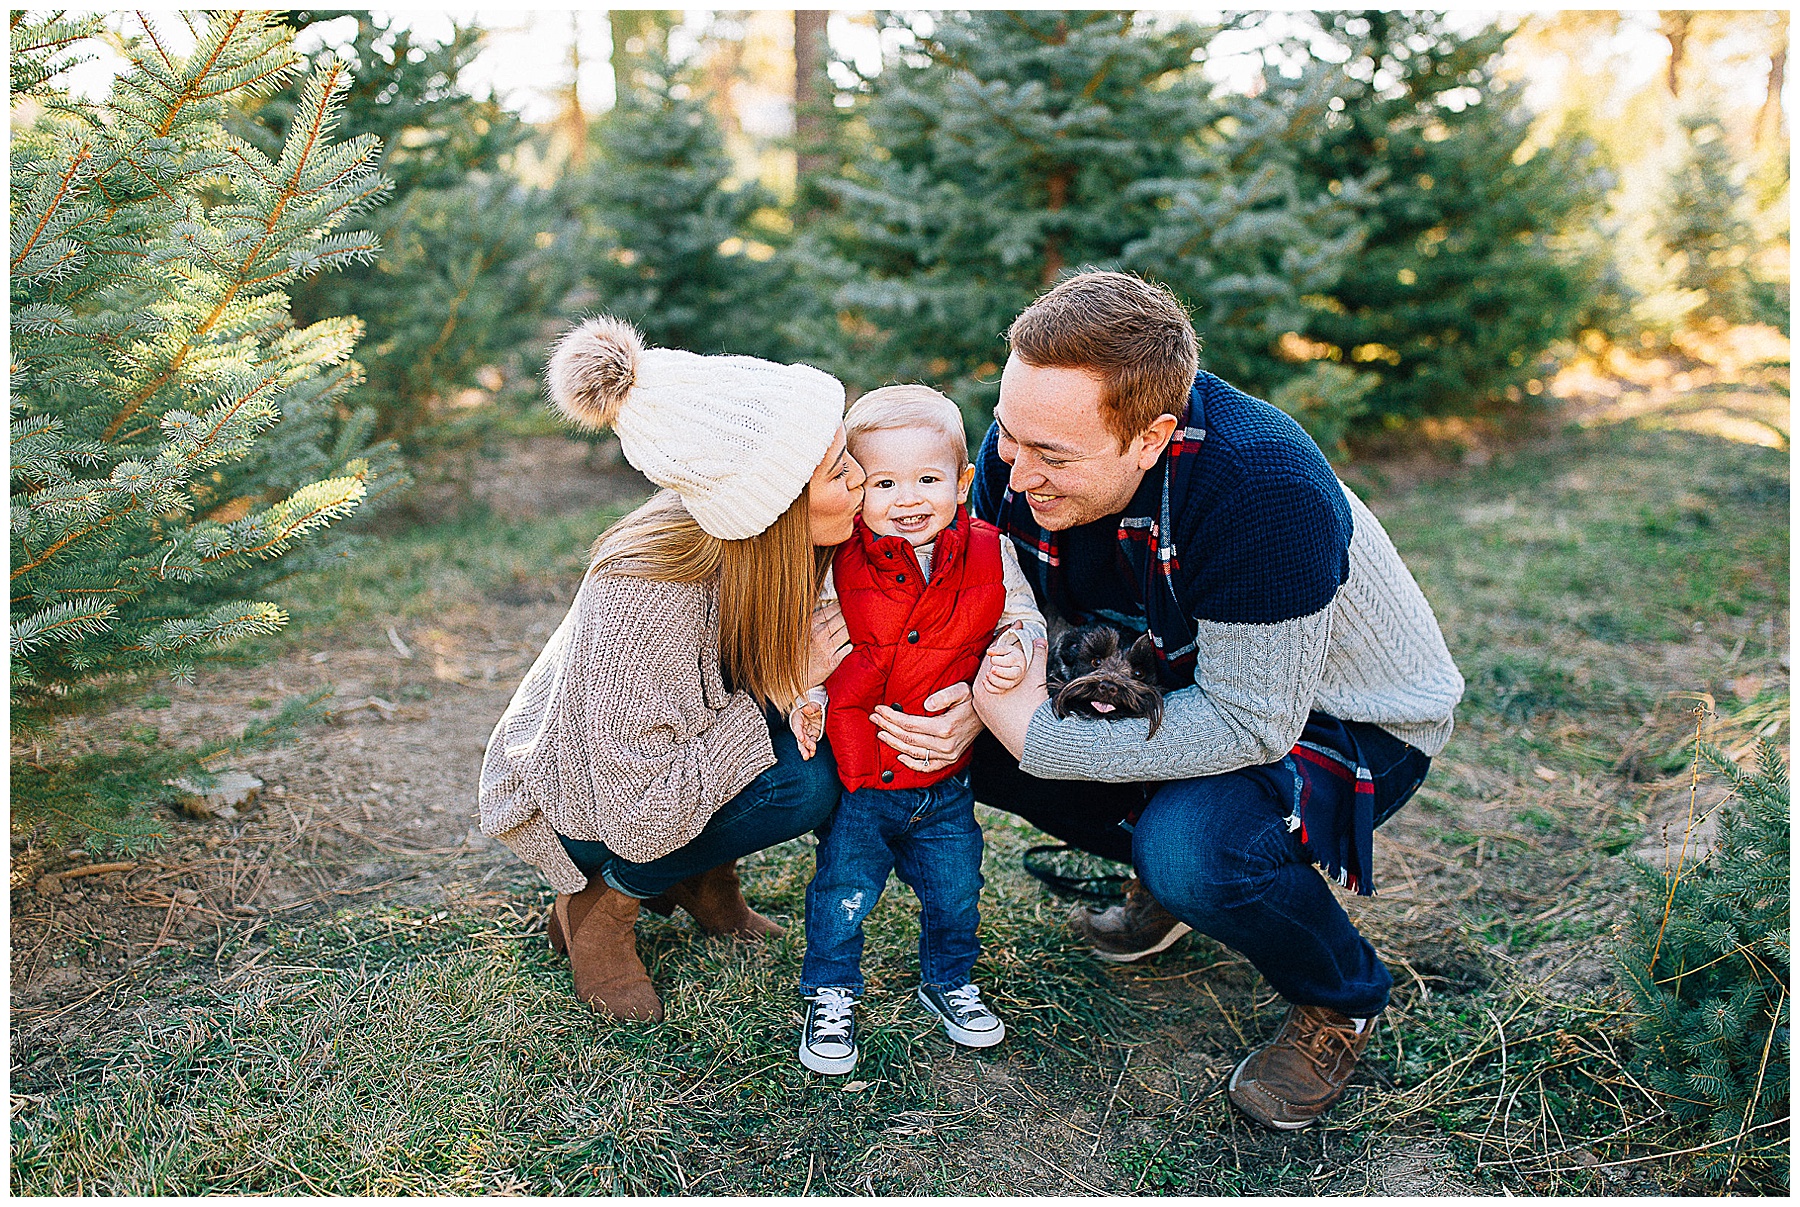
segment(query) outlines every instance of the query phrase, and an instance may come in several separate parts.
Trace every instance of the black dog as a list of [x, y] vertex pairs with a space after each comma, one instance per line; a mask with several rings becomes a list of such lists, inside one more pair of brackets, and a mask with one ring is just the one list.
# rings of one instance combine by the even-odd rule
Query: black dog
[[1148, 718], [1149, 724], [1146, 740], [1154, 735], [1162, 720], [1163, 702], [1157, 675], [1153, 641], [1148, 632], [1122, 652], [1120, 631], [1110, 625], [1096, 624], [1067, 629], [1057, 636], [1049, 652], [1046, 673], [1055, 716], [1062, 718], [1073, 712], [1102, 719]]

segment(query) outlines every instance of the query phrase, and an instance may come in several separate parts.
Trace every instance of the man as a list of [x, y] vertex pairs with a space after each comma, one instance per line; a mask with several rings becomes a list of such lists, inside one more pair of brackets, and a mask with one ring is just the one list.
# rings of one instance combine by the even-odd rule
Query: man
[[1338, 481], [1314, 442], [1284, 413], [1197, 369], [1199, 345], [1185, 311], [1169, 292], [1123, 273], [1076, 275], [1045, 294], [1014, 321], [995, 419], [978, 457], [972, 510], [1014, 540], [1042, 609], [1070, 623], [1104, 622], [1154, 639], [1165, 698], [1164, 720], [1153, 738], [1145, 721], [1054, 716], [1036, 657], [1026, 683], [1004, 694], [952, 689], [927, 704], [947, 710], [932, 718], [876, 710], [883, 739], [917, 762], [953, 756], [974, 740], [974, 795], [1084, 850], [1132, 864], [1137, 874], [1122, 907], [1076, 911], [1070, 922], [1103, 959], [1144, 959], [1196, 928], [1245, 955], [1291, 1005], [1280, 1033], [1236, 1068], [1227, 1093], [1237, 1108], [1269, 1128], [1304, 1128], [1339, 1099], [1388, 999], [1392, 978], [1313, 865], [1353, 891], [1371, 892], [1371, 831], [1409, 798], [1448, 739], [1463, 685], [1428, 604], [1375, 517]]

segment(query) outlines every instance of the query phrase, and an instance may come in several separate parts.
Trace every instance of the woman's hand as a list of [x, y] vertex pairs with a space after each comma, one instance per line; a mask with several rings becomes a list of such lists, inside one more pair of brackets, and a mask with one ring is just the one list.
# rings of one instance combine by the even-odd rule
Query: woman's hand
[[1037, 709], [1049, 699], [1046, 684], [1047, 643], [1040, 639], [1033, 642], [1033, 655], [1023, 682], [1004, 692], [993, 692], [984, 681], [978, 683], [973, 695], [973, 704], [980, 720], [1015, 758], [1021, 758], [1030, 722]]
[[941, 770], [960, 757], [984, 727], [972, 704], [970, 684], [958, 682], [938, 691], [923, 702], [923, 708], [938, 715], [926, 716], [902, 713], [881, 704], [870, 715], [880, 740], [896, 750], [901, 764], [917, 771]]
[[823, 710], [816, 702], [804, 700], [799, 702], [789, 716], [790, 729], [795, 737], [803, 761], [811, 759], [816, 752], [818, 742], [823, 732]]
[[809, 690], [824, 683], [848, 654], [852, 648], [840, 606], [835, 599], [814, 609], [809, 652], [808, 676], [804, 687]]

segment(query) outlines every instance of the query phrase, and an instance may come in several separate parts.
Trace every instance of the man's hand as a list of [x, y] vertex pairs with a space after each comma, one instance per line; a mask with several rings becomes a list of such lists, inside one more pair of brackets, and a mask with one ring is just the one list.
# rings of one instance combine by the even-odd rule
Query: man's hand
[[983, 727], [971, 702], [970, 684], [958, 682], [938, 691], [924, 701], [923, 707], [936, 716], [909, 715], [880, 704], [870, 715], [880, 740], [896, 750], [901, 764], [917, 771], [941, 770], [960, 757]]
[[841, 608], [837, 601], [833, 600], [813, 610], [809, 653], [808, 678], [804, 688], [810, 689], [823, 684], [852, 649]]
[[791, 731], [795, 737], [803, 760], [809, 760], [816, 752], [817, 744], [823, 732], [823, 711], [815, 701], [805, 701], [791, 712], [788, 719]]
[[1033, 642], [1033, 656], [1022, 682], [1009, 690], [998, 692], [989, 689], [985, 675], [978, 680], [973, 693], [974, 708], [980, 720], [1015, 758], [1022, 758], [1026, 736], [1032, 716], [1049, 698], [1046, 686], [1047, 643], [1040, 639]]

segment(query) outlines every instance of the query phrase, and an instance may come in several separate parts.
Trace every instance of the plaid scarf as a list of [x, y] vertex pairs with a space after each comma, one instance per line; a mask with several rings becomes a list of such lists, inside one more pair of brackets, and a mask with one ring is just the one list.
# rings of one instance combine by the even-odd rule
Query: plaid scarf
[[[1116, 539], [1143, 603], [1164, 692], [1194, 685], [1197, 654], [1196, 633], [1191, 612], [1181, 601], [1192, 598], [1191, 567], [1184, 573], [1180, 546], [1197, 530], [1188, 488], [1206, 435], [1205, 391], [1236, 391], [1221, 380], [1203, 372], [1198, 376], [1171, 443], [1119, 518]], [[1332, 879], [1359, 895], [1372, 894], [1373, 778], [1353, 733], [1338, 719], [1314, 711], [1298, 743], [1285, 758], [1253, 770], [1269, 776], [1272, 790], [1290, 806], [1289, 829], [1298, 831], [1305, 848]], [[1076, 619], [1079, 612], [1067, 589], [1057, 533], [1039, 527], [1025, 498], [1007, 486], [997, 510], [996, 525], [1014, 543], [1022, 567], [1043, 600], [1051, 603], [1065, 618]], [[1129, 828], [1135, 813], [1123, 822]]]
[[[1180, 600], [1188, 593], [1177, 577], [1183, 572], [1175, 518], [1186, 514], [1180, 505], [1206, 433], [1200, 386], [1195, 384], [1168, 448], [1146, 476], [1146, 484], [1158, 484], [1153, 492], [1141, 487], [1118, 521], [1117, 540], [1144, 602], [1163, 691], [1192, 685], [1196, 651], [1196, 631]], [[1015, 544], [1023, 571], [1033, 579], [1042, 599], [1051, 601], [1062, 615], [1072, 618], [1077, 612], [1065, 585], [1058, 534], [1038, 526], [1026, 498], [1007, 486], [998, 509], [997, 528]]]

